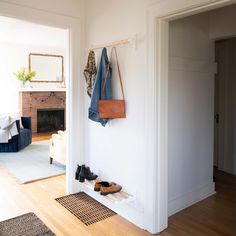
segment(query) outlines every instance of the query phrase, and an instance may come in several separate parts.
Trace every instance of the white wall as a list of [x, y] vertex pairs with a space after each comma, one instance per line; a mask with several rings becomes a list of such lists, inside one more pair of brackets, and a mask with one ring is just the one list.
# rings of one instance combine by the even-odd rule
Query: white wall
[[[146, 63], [146, 40], [145, 36], [146, 32], [146, 11], [147, 1], [143, 0], [137, 1], [133, 0], [129, 1], [122, 0], [120, 1], [112, 0], [108, 2], [103, 0], [94, 1], [89, 0], [87, 4], [87, 11], [86, 24], [87, 36], [86, 40], [87, 46], [106, 43], [132, 37], [137, 33], [138, 37], [137, 51], [133, 46], [123, 46], [117, 48], [118, 55], [125, 93], [126, 104], [127, 108], [127, 119], [117, 119], [110, 121], [105, 128], [98, 124], [87, 119], [86, 137], [86, 158], [85, 162], [92, 167], [92, 170], [100, 174], [103, 180], [114, 181], [122, 185], [123, 189], [134, 196], [135, 200], [132, 204], [116, 207], [116, 210], [123, 216], [142, 227], [145, 227], [144, 210], [146, 196], [147, 192], [146, 167], [145, 144], [144, 135], [145, 129], [144, 98], [147, 66]], [[116, 81], [113, 90], [116, 97], [121, 97], [118, 81]], [[86, 94], [86, 107], [88, 108], [90, 101]], [[102, 52], [99, 49], [98, 53]], [[86, 116], [88, 114], [86, 109]], [[117, 94], [119, 90], [119, 96]]]
[[209, 38], [209, 19], [208, 14], [203, 14], [181, 19], [170, 23], [170, 47], [169, 55], [170, 59], [169, 76], [169, 157], [169, 214], [172, 214], [209, 195], [214, 192], [213, 177], [213, 128], [214, 106], [214, 69], [214, 56], [214, 44]]
[[0, 16], [0, 29], [1, 27], [0, 36], [0, 42], [7, 43], [5, 42], [12, 43], [20, 44], [41, 45], [46, 46], [54, 48], [64, 48], [68, 43], [68, 34], [64, 33], [67, 31], [64, 29], [58, 28], [32, 23], [31, 22], [3, 16]]
[[[66, 56], [66, 49], [61, 49], [43, 46], [29, 45], [6, 43], [0, 43], [0, 52], [1, 50], [0, 59], [0, 68], [1, 72], [0, 77], [0, 84], [3, 86], [0, 86], [0, 107], [1, 113], [19, 112], [19, 91], [23, 84], [19, 81], [17, 79], [13, 73], [17, 72], [24, 66], [28, 71], [29, 57], [29, 53], [33, 53], [54, 54]], [[25, 87], [29, 87], [44, 89], [49, 90], [60, 86], [60, 84], [50, 83], [32, 83], [28, 82]], [[67, 68], [67, 65], [64, 67]]]

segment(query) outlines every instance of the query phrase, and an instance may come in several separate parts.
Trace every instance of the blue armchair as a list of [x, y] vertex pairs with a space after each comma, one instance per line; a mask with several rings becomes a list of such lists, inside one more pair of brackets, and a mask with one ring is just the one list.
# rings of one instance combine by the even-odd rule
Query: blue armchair
[[12, 138], [8, 143], [0, 143], [0, 152], [17, 152], [29, 145], [32, 141], [32, 136], [31, 121], [31, 117], [21, 117], [21, 121], [23, 126], [23, 128], [20, 128], [20, 122], [18, 119], [16, 122], [17, 127], [18, 131], [19, 134], [13, 137]]

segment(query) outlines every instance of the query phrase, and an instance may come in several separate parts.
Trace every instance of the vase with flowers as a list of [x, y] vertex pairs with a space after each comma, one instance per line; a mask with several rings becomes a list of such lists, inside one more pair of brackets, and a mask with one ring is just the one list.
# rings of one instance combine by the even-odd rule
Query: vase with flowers
[[23, 86], [24, 88], [25, 86], [25, 84], [29, 81], [30, 81], [31, 78], [36, 76], [36, 72], [34, 71], [27, 71], [25, 67], [22, 67], [20, 70], [13, 74], [17, 77], [18, 80], [22, 82]]

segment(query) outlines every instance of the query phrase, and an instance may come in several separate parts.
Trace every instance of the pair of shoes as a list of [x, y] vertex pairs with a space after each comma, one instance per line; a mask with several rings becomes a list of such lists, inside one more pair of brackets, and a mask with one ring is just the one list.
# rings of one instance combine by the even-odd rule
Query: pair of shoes
[[78, 182], [84, 182], [86, 178], [88, 180], [90, 180], [88, 181], [94, 180], [99, 176], [90, 171], [90, 168], [85, 166], [85, 165], [80, 166], [79, 164], [77, 167], [77, 169], [75, 175], [75, 179], [78, 180], [80, 181]]
[[100, 182], [96, 182], [94, 188], [95, 191], [100, 191], [100, 194], [103, 195], [113, 194], [118, 192], [121, 191], [122, 187], [119, 185], [113, 182], [110, 182], [102, 181]]

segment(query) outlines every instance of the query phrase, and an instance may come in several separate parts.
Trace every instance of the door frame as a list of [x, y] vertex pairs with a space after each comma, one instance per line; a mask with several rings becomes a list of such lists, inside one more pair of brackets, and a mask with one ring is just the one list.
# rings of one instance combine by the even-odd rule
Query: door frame
[[[82, 90], [84, 86], [81, 79], [82, 64], [84, 52], [83, 48], [84, 44], [82, 32], [83, 32], [82, 23], [83, 23], [83, 19], [68, 16], [44, 10], [41, 10], [12, 3], [0, 2], [0, 15], [39, 24], [49, 26], [67, 29], [69, 33], [68, 40], [67, 62], [68, 68], [66, 76], [68, 77], [67, 91], [66, 96], [66, 115], [67, 119], [66, 124], [68, 136], [67, 141], [67, 152], [66, 175], [66, 193], [74, 193], [80, 190], [74, 179], [74, 173], [78, 162], [82, 162], [83, 160], [84, 143], [83, 130], [84, 125], [83, 104], [84, 104]], [[80, 92], [78, 88], [82, 88]]]
[[148, 188], [148, 192], [146, 196], [145, 216], [147, 228], [151, 233], [157, 233], [162, 231], [167, 228], [168, 224], [168, 69], [169, 37], [169, 22], [181, 18], [232, 4], [236, 3], [236, 0], [180, 0], [176, 1], [170, 0], [162, 1], [160, 0], [149, 7], [147, 11], [147, 55], [148, 77], [145, 94], [146, 134], [147, 165], [146, 167], [148, 180], [152, 180]]

